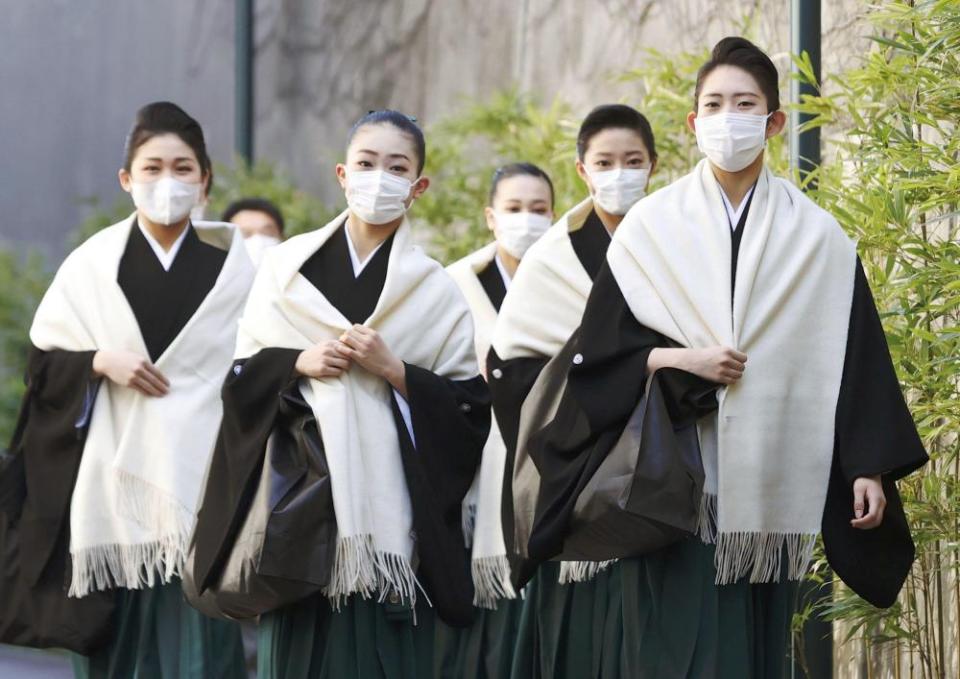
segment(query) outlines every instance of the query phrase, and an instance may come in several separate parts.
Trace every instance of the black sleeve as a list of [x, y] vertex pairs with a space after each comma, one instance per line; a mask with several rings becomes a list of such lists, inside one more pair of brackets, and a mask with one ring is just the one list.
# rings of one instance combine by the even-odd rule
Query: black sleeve
[[[922, 466], [928, 458], [904, 399], [889, 352], [881, 322], [862, 266], [858, 259], [845, 358], [836, 415], [835, 448], [821, 527], [825, 553], [831, 567], [850, 588], [871, 604], [883, 608], [893, 605], [912, 566], [915, 550], [896, 480]], [[887, 505], [881, 526], [867, 531], [851, 527], [854, 499], [851, 485], [856, 478], [882, 474]]]
[[845, 359], [836, 415], [836, 456], [843, 474], [851, 483], [858, 477], [885, 474], [895, 481], [924, 465], [928, 458], [905, 400], [891, 359], [881, 321], [862, 266], [858, 259], [857, 264]]
[[488, 387], [482, 377], [461, 381], [449, 380], [422, 368], [406, 364], [406, 381], [415, 445], [410, 439], [395, 400], [393, 404], [394, 417], [401, 444], [401, 454], [412, 505], [419, 578], [440, 617], [450, 625], [468, 626], [473, 620], [473, 589], [468, 552], [464, 548], [461, 518], [462, 502], [478, 469], [490, 426], [490, 399]]
[[[662, 335], [640, 324], [629, 308], [608, 264], [604, 263], [591, 290], [581, 326], [560, 354], [572, 356], [566, 386], [553, 421], [530, 439], [530, 452], [540, 474], [540, 494], [534, 530], [528, 546], [531, 557], [547, 560], [561, 551], [570, 516], [580, 492], [615, 444], [644, 391], [648, 355], [653, 348], [675, 346]], [[661, 384], [671, 421], [678, 427], [692, 423], [717, 407], [715, 393], [717, 385], [680, 370], [662, 370]]]
[[[11, 454], [20, 457], [20, 489], [9, 488], [6, 478], [3, 482], [4, 510], [11, 519], [19, 515], [22, 572], [28, 582], [37, 582], [58, 546], [68, 539], [68, 522], [69, 508], [98, 384], [92, 374], [93, 351], [76, 352], [56, 350], [44, 352], [32, 347], [28, 360], [26, 386], [15, 434], [10, 447]], [[9, 465], [10, 474], [14, 475], [17, 465]]]
[[222, 388], [223, 418], [211, 462], [195, 530], [194, 580], [201, 594], [218, 577], [255, 492], [262, 466], [267, 442], [279, 413], [284, 392], [296, 388], [295, 364], [300, 351], [295, 349], [266, 348], [247, 359], [234, 362]]

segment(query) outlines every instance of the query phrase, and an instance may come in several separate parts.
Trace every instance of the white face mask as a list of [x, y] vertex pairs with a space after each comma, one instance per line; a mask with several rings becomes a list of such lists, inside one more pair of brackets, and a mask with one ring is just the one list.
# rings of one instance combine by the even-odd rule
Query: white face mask
[[495, 212], [496, 234], [498, 242], [505, 248], [508, 253], [520, 260], [532, 244], [537, 240], [548, 230], [552, 223], [550, 216], [529, 212]]
[[163, 177], [153, 182], [132, 182], [131, 192], [134, 204], [154, 224], [168, 225], [175, 224], [189, 215], [192, 209], [200, 200], [202, 183], [186, 183], [170, 177]]
[[258, 267], [264, 255], [265, 251], [281, 242], [278, 238], [262, 234], [254, 234], [244, 239], [244, 245], [255, 267]]
[[633, 205], [645, 196], [650, 170], [649, 168], [631, 169], [619, 168], [619, 169], [587, 172], [594, 190], [593, 197], [597, 204], [610, 215], [625, 215]]
[[405, 202], [410, 194], [413, 183], [406, 179], [381, 170], [373, 171], [348, 171], [346, 178], [346, 198], [349, 207], [354, 214], [365, 223], [378, 225], [393, 221], [403, 216], [407, 209]]
[[728, 172], [738, 172], [751, 164], [764, 149], [766, 142], [766, 125], [769, 115], [761, 115], [726, 112], [695, 118], [696, 137], [699, 149], [714, 165]]

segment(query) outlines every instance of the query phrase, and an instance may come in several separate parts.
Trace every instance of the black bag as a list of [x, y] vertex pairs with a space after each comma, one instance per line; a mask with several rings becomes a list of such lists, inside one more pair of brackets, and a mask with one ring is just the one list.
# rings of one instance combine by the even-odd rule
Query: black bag
[[[246, 515], [221, 570], [210, 587], [199, 593], [194, 577], [195, 542], [191, 541], [182, 585], [188, 602], [207, 616], [231, 619], [252, 618], [319, 592], [329, 581], [335, 554], [337, 531], [330, 476], [322, 441], [313, 412], [295, 387], [283, 393], [276, 424], [268, 440], [258, 486], [248, 508], [242, 508]], [[207, 478], [205, 493], [217, 493], [217, 479]]]
[[[61, 526], [61, 536], [45, 563], [21, 564], [21, 533], [24, 528], [56, 530], [55, 526], [36, 526], [37, 521], [24, 520], [22, 509], [27, 490], [24, 460], [21, 452], [5, 456], [0, 466], [0, 603], [0, 643], [39, 648], [61, 648], [88, 655], [106, 643], [110, 637], [117, 595], [112, 591], [94, 592], [82, 598], [68, 598], [69, 548], [68, 525]], [[69, 518], [65, 517], [63, 523], [68, 524]]]
[[[584, 479], [566, 524], [562, 552], [552, 558], [571, 561], [602, 561], [651, 553], [694, 533], [697, 527], [704, 477], [696, 425], [692, 422], [676, 429], [663, 394], [663, 374], [659, 372], [647, 378], [645, 391], [617, 440], [589, 479]], [[576, 341], [570, 341], [544, 368], [523, 405], [513, 474], [514, 526], [517, 547], [523, 557], [528, 555], [527, 546], [538, 527], [539, 512], [543, 505], [539, 470], [531, 452], [539, 447], [539, 436], [555, 417], [566, 386], [568, 371], [577, 348]]]
[[704, 477], [696, 424], [691, 424], [678, 430], [674, 428], [662, 393], [660, 375], [654, 373], [647, 381], [646, 390], [616, 444], [578, 496], [570, 524], [570, 532], [564, 544], [563, 559], [598, 561], [636, 556], [653, 552], [693, 534], [698, 523]]

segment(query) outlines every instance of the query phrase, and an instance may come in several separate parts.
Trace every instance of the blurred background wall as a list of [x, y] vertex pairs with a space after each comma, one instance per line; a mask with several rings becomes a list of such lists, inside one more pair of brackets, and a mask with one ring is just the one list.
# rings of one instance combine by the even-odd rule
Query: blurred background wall
[[[633, 85], [614, 82], [615, 76], [630, 68], [642, 68], [645, 50], [677, 51], [710, 45], [725, 35], [743, 32], [744, 21], [785, 72], [789, 67], [789, 3], [783, 0], [485, 0], [256, 0], [255, 5], [255, 158], [271, 161], [300, 188], [331, 204], [340, 198], [330, 168], [342, 152], [342, 142], [351, 122], [371, 108], [392, 107], [418, 117], [425, 126], [454, 113], [466, 103], [512, 86], [547, 101], [560, 95], [581, 115], [594, 105], [625, 98]], [[55, 262], [67, 252], [67, 236], [91, 212], [93, 202], [109, 207], [121, 194], [116, 178], [126, 132], [138, 107], [150, 101], [170, 98], [202, 122], [214, 161], [232, 163], [234, 128], [234, 0], [84, 0], [0, 0], [0, 212], [0, 244], [18, 250], [37, 248]], [[823, 2], [824, 77], [849, 63], [865, 45], [860, 22], [868, 4], [854, 0]]]

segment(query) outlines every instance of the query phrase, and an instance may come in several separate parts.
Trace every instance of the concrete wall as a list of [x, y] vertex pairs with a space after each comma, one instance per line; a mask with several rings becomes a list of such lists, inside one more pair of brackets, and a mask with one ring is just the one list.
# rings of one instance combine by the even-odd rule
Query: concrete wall
[[[783, 0], [744, 1], [661, 0], [258, 0], [256, 7], [256, 156], [275, 161], [299, 186], [331, 202], [341, 199], [331, 173], [350, 123], [369, 109], [390, 106], [408, 112], [427, 124], [455, 112], [467, 99], [482, 98], [511, 84], [549, 99], [559, 94], [580, 110], [627, 95], [624, 85], [610, 82], [613, 75], [642, 65], [644, 49], [679, 50], [709, 45], [727, 34], [741, 33], [745, 16], [762, 43], [785, 69], [789, 44], [789, 4]], [[121, 193], [116, 180], [124, 137], [138, 106], [155, 99], [173, 99], [202, 122], [214, 160], [229, 163], [233, 154], [233, 0], [84, 0], [0, 0], [0, 209], [3, 215], [0, 239], [20, 249], [36, 245], [56, 260], [65, 252], [65, 237], [90, 210], [80, 202], [93, 196], [109, 206]], [[824, 3], [825, 74], [857, 56], [863, 30], [857, 22], [866, 4], [844, 0]]]

